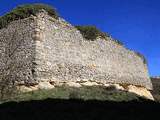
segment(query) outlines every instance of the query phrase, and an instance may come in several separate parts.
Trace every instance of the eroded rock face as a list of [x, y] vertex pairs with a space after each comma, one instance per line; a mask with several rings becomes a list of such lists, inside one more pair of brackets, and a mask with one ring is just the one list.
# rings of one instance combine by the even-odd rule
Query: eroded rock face
[[78, 87], [76, 88], [82, 87], [82, 85], [78, 83], [74, 82], [67, 82], [66, 85], [70, 87]]
[[134, 93], [140, 96], [143, 96], [149, 99], [154, 100], [154, 99], [150, 91], [149, 92], [146, 88], [142, 87], [138, 87], [131, 85], [129, 85], [127, 91], [130, 92]]
[[81, 83], [81, 85], [88, 86], [97, 86], [99, 85], [95, 82], [94, 82], [86, 81], [88, 82]]
[[43, 89], [41, 90], [46, 89], [46, 90], [49, 89], [53, 89], [55, 87], [48, 82], [39, 82], [38, 87], [38, 89]]
[[16, 88], [22, 92], [29, 92], [33, 91], [33, 89], [29, 87], [23, 85], [19, 86]]

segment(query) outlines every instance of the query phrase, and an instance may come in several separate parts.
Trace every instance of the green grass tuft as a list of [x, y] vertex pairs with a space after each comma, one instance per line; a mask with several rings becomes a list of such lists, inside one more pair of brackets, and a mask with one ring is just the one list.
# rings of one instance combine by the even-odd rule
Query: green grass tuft
[[95, 41], [97, 37], [100, 37], [105, 38], [110, 36], [106, 34], [108, 33], [106, 33], [102, 32], [94, 26], [75, 26], [81, 33], [85, 39], [86, 38], [88, 40], [94, 41], [94, 39]]
[[[75, 26], [80, 32], [85, 39], [93, 41], [97, 39], [99, 37], [100, 37], [107, 40], [108, 37], [110, 37], [110, 35], [106, 33], [101, 31], [97, 28], [94, 26]], [[123, 43], [121, 41], [114, 39], [112, 40], [114, 41], [118, 44], [123, 46]]]

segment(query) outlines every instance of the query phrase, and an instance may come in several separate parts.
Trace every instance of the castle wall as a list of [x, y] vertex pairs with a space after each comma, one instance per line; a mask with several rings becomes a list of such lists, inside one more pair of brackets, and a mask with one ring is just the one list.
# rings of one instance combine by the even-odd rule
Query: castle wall
[[1, 29], [0, 30], [0, 79], [2, 80], [17, 81], [24, 83], [34, 82], [34, 80], [33, 76], [34, 66], [33, 62], [35, 58], [35, 48], [36, 46], [34, 38], [35, 38], [35, 30], [36, 22], [34, 19], [34, 17], [29, 17], [31, 18], [28, 18], [21, 20], [14, 21], [5, 28]]
[[150, 81], [146, 64], [143, 63], [143, 60], [132, 51], [128, 50], [122, 46], [119, 45], [113, 41], [108, 38], [108, 40], [100, 39], [100, 38], [95, 41], [91, 41], [85, 40], [82, 36], [79, 31], [77, 31], [74, 27], [67, 23], [62, 20], [58, 21], [44, 14], [40, 14], [38, 18], [38, 24], [39, 28], [37, 28], [38, 33], [39, 37], [38, 43], [36, 49], [36, 64], [37, 64], [36, 68], [37, 80], [41, 81], [64, 80], [72, 81], [81, 80], [91, 80], [112, 83], [127, 84], [131, 84], [140, 86], [144, 86], [149, 89], [152, 89], [152, 85]]
[[52, 18], [44, 13], [40, 13], [37, 17], [32, 16], [25, 19], [12, 22], [7, 28], [0, 29], [0, 77], [7, 77], [12, 80], [24, 83], [33, 83], [39, 81], [69, 81], [90, 80], [108, 83], [116, 83], [124, 85], [129, 84], [146, 87], [148, 89], [152, 89], [152, 85], [150, 81], [146, 64], [143, 63], [143, 60], [132, 51], [128, 50], [122, 46], [119, 45], [110, 39], [106, 40], [98, 38], [97, 40], [93, 41], [89, 41], [84, 39], [78, 30], [68, 23], [62, 20], [56, 20]]

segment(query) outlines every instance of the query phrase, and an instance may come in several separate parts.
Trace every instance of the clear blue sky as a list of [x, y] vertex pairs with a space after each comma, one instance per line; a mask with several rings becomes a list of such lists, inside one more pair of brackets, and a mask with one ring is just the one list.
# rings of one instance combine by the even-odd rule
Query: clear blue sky
[[149, 71], [150, 75], [154, 76], [156, 75], [160, 75], [160, 0], [0, 0], [0, 15], [2, 15], [9, 11], [16, 6], [20, 4], [29, 3], [36, 3], [34, 2], [42, 3], [46, 3], [54, 6], [58, 11], [61, 16], [74, 25], [80, 24], [81, 25], [95, 25], [103, 31], [111, 34], [115, 38], [120, 40], [124, 43], [126, 47], [140, 52], [145, 55], [148, 61]]

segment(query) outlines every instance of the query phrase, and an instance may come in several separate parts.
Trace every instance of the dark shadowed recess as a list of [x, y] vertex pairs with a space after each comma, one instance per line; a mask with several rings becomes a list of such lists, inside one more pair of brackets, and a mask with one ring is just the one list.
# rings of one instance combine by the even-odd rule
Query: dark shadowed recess
[[112, 119], [119, 120], [137, 120], [150, 119], [157, 120], [159, 117], [160, 108], [160, 104], [152, 101], [148, 101], [143, 99], [140, 101], [121, 102], [103, 101], [90, 100], [90, 101], [77, 100], [71, 99], [73, 100], [47, 99], [45, 100], [34, 101], [22, 102], [18, 103], [14, 102], [5, 103], [0, 105], [0, 119], [3, 120], [9, 120], [7, 119], [14, 120], [25, 120], [23, 119], [30, 120], [114, 120]]
[[153, 96], [156, 101], [160, 101], [160, 78], [157, 78], [151, 77], [151, 81], [153, 86], [153, 91], [151, 91]]

